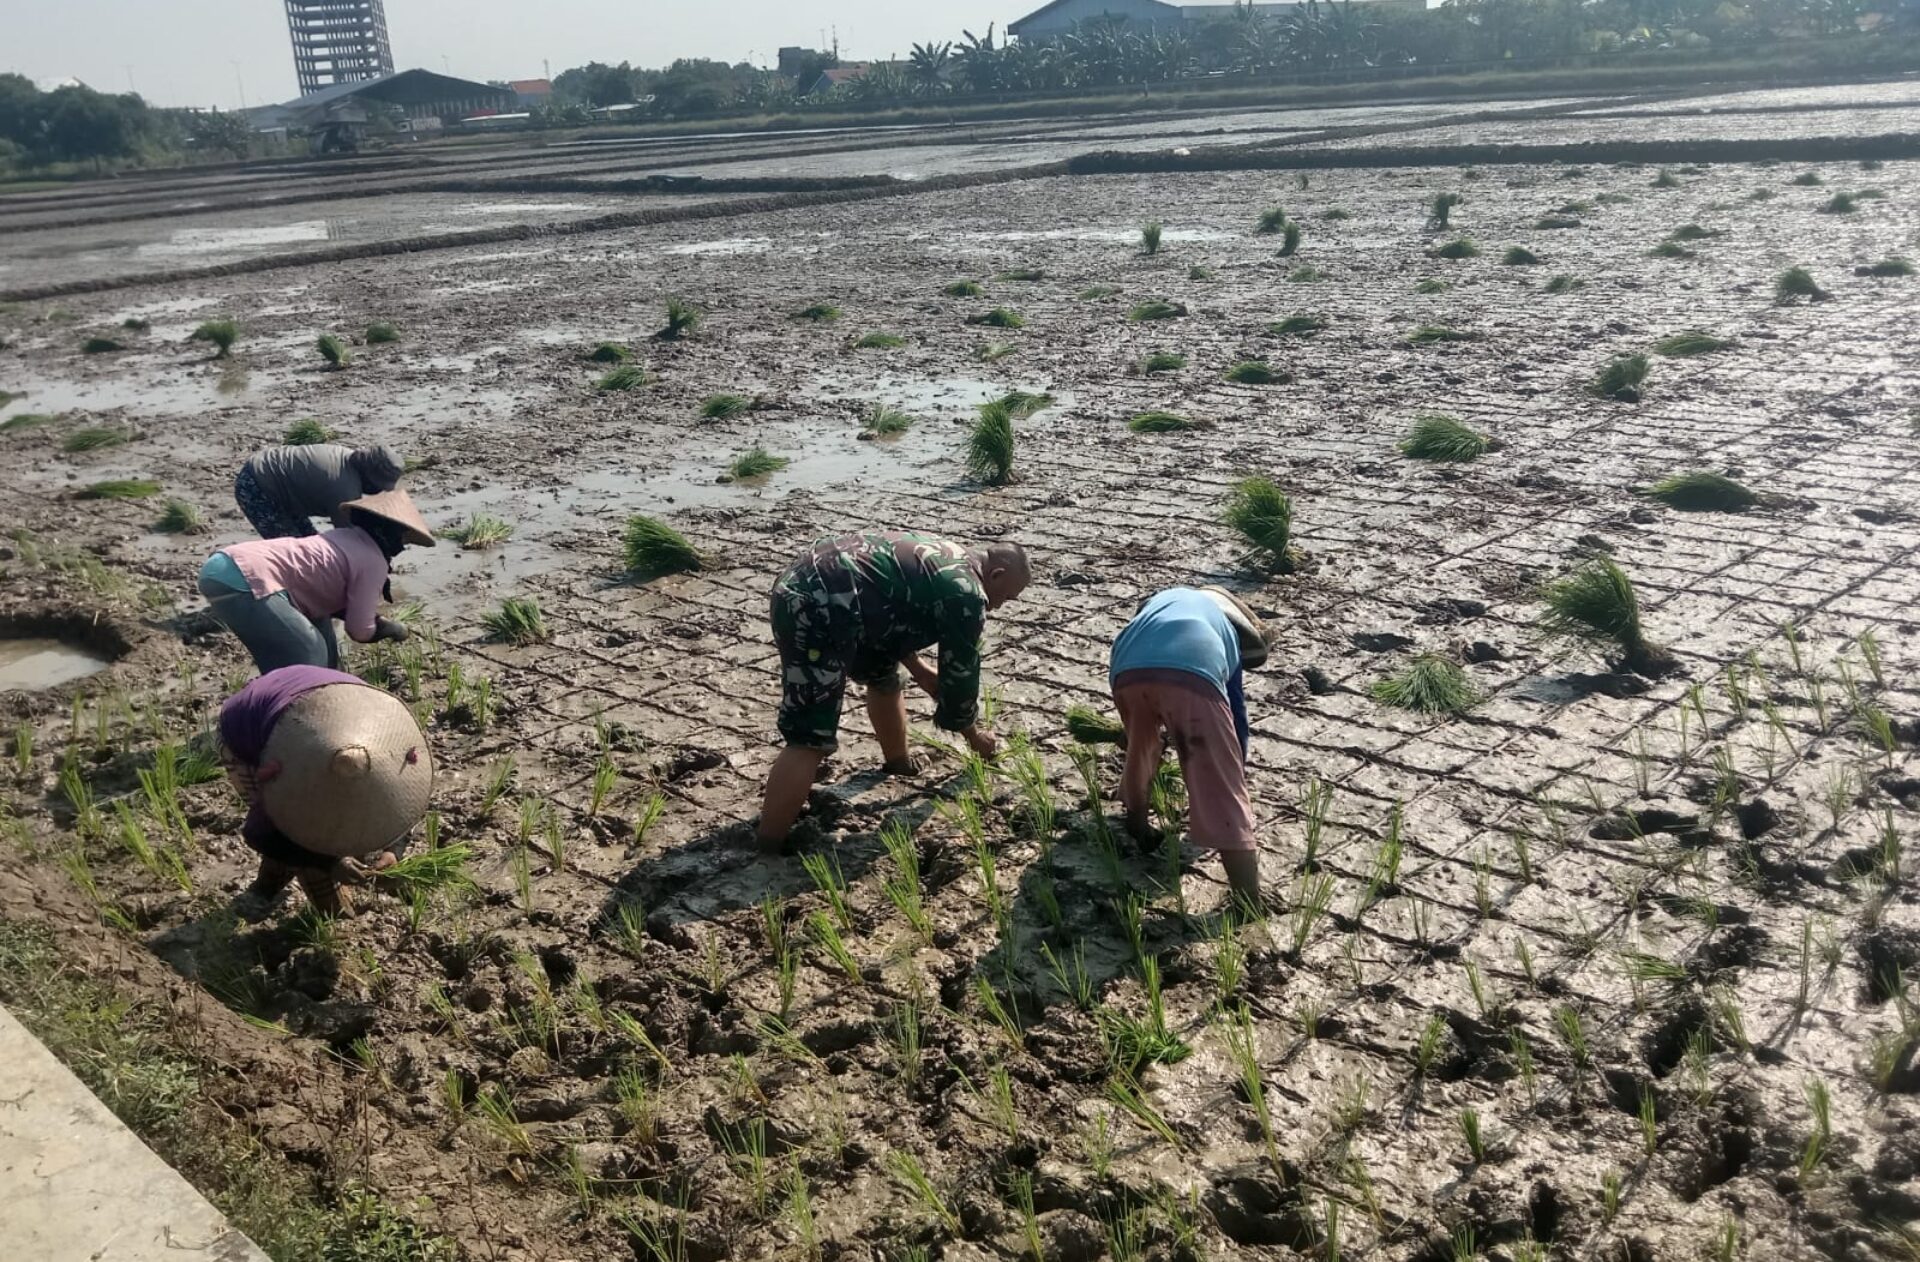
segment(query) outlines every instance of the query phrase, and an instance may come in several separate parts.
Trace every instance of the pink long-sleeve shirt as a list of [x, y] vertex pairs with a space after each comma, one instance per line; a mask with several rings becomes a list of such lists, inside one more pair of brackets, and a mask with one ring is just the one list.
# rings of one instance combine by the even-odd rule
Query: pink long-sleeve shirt
[[376, 631], [376, 617], [389, 571], [388, 561], [370, 535], [356, 527], [344, 527], [318, 535], [243, 542], [223, 549], [246, 579], [256, 598], [263, 599], [283, 590], [301, 613], [312, 619], [341, 617], [352, 641], [370, 643]]

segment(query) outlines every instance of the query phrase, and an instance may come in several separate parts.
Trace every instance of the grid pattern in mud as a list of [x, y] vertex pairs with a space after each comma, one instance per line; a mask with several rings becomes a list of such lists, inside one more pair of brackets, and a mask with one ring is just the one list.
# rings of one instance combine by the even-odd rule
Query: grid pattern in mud
[[[803, 1218], [767, 1190], [794, 1168], [819, 1235], [844, 1247], [932, 1243], [949, 1255], [1021, 1256], [1026, 1207], [1047, 1256], [1182, 1255], [1187, 1224], [1214, 1254], [1326, 1250], [1330, 1204], [1345, 1255], [1452, 1257], [1454, 1239], [1518, 1258], [1530, 1237], [1560, 1257], [1712, 1254], [1731, 1220], [1746, 1257], [1811, 1257], [1882, 1248], [1912, 1204], [1910, 1058], [1898, 979], [1915, 932], [1897, 843], [1912, 833], [1905, 727], [1881, 750], [1861, 716], [1911, 716], [1912, 449], [1911, 280], [1854, 278], [1852, 268], [1907, 248], [1913, 173], [1900, 166], [1797, 187], [1792, 169], [1713, 168], [1656, 189], [1647, 170], [1335, 173], [1294, 186], [1262, 176], [1093, 179], [916, 199], [885, 221], [853, 208], [756, 223], [780, 248], [754, 260], [671, 252], [693, 229], [625, 234], [589, 258], [544, 256], [536, 268], [584, 324], [617, 322], [666, 291], [709, 304], [701, 338], [648, 355], [660, 384], [639, 402], [587, 398], [564, 351], [508, 350], [459, 371], [511, 400], [500, 418], [382, 417], [380, 392], [415, 375], [404, 356], [284, 387], [300, 409], [444, 458], [416, 480], [430, 506], [486, 480], [527, 489], [526, 539], [554, 570], [472, 576], [477, 594], [537, 594], [553, 642], [520, 650], [486, 643], [455, 601], [438, 608], [453, 658], [494, 681], [500, 715], [488, 733], [441, 721], [445, 838], [474, 843], [487, 902], [414, 935], [391, 903], [337, 931], [381, 953], [383, 990], [351, 970], [319, 1001], [270, 990], [271, 1016], [337, 1041], [349, 1006], [400, 1082], [388, 1114], [442, 1119], [433, 1086], [445, 1068], [519, 1100], [536, 1160], [470, 1122], [439, 1159], [373, 1164], [388, 1186], [443, 1195], [473, 1176], [528, 1252], [612, 1256], [631, 1245], [612, 1208], [692, 1240], [695, 1255], [770, 1256], [805, 1246]], [[1012, 778], [995, 780], [984, 833], [1004, 918], [957, 822], [933, 807], [966, 791], [951, 755], [918, 781], [874, 780], [875, 749], [852, 714], [804, 850], [835, 855], [851, 886], [853, 980], [816, 944], [783, 1000], [757, 903], [781, 899], [796, 943], [832, 912], [796, 861], [753, 858], [739, 837], [773, 750], [765, 586], [811, 534], [872, 523], [1022, 539], [1040, 562], [1037, 587], [993, 621], [988, 669], [1007, 729], [1030, 730], [1051, 774], [1059, 828], [1044, 858]], [[1235, 582], [1282, 628], [1274, 668], [1251, 680], [1252, 777], [1275, 916], [1221, 939], [1218, 868], [1188, 853], [1176, 893], [1160, 855], [1102, 857], [1059, 722], [1068, 701], [1102, 702], [1106, 647], [1142, 595], [1196, 579]], [[841, 374], [1047, 387], [1062, 401], [1021, 424], [1016, 485], [993, 492], [963, 482], [954, 415], [931, 415], [852, 484], [715, 491], [684, 512], [641, 484], [543, 514], [531, 488], [602, 487], [663, 466], [688, 484], [776, 422], [800, 444], [852, 447], [853, 413], [804, 394], [827, 356]], [[1617, 555], [1682, 673], [1639, 682], [1537, 637], [1535, 587], [1596, 547]], [[436, 311], [419, 261], [313, 280], [321, 313], [391, 312], [441, 355], [523, 318], [513, 295], [486, 291]], [[1120, 1106], [1100, 1021], [1073, 1004], [1075, 957], [1101, 1005], [1147, 1020], [1141, 956], [1158, 959], [1168, 1025], [1192, 1054], [1141, 1071], [1143, 1115]], [[1218, 507], [1246, 473], [1273, 475], [1295, 498], [1304, 572], [1270, 582], [1245, 574]], [[636, 1050], [574, 999], [537, 1057], [521, 1046], [544, 979], [635, 1018], [667, 1053], [650, 1140], [608, 1081]], [[1418, 649], [1465, 654], [1485, 701], [1464, 718], [1430, 723], [1374, 704], [1367, 687]], [[618, 583], [615, 533], [629, 508], [665, 513], [721, 562], [706, 574]], [[1656, 358], [1642, 403], [1594, 399], [1583, 384], [1608, 359], [1693, 327], [1735, 343], [1698, 360]], [[1700, 466], [1729, 471], [1773, 500], [1741, 515], [1676, 513], [1633, 494], [1660, 476]], [[916, 823], [933, 934], [921, 944], [880, 888], [896, 871], [876, 835], [889, 815]], [[1449, 412], [1504, 443], [1471, 465], [1428, 467], [1396, 450], [1414, 417]], [[35, 502], [10, 485], [2, 502], [39, 530], [96, 539], [135, 528], [140, 510]], [[1218, 1010], [1244, 1006], [1276, 1131], [1264, 1141]], [[963, 316], [1001, 301], [1029, 317], [1009, 359], [980, 366]], [[785, 408], [709, 429], [693, 405], [747, 377]], [[220, 458], [142, 447], [126, 459], [171, 484], [216, 487]], [[938, 297], [939, 282], [1022, 265], [1048, 273], [971, 303]], [[1257, 212], [1282, 202], [1308, 231], [1294, 259], [1247, 232]], [[1805, 263], [1834, 298], [1776, 307], [1772, 277]], [[1126, 418], [1158, 406], [1214, 423], [1189, 434], [1130, 435]], [[1151, 260], [1114, 238], [1154, 216], [1189, 235]], [[608, 819], [588, 819], [599, 720], [617, 775]], [[1468, 195], [1448, 234], [1421, 231], [1424, 197], [1450, 187]], [[1830, 1140], [1805, 1172], [1811, 1081], [1830, 1093]], [[1228, 385], [1225, 367], [1258, 356], [1295, 374], [1285, 386]], [[1646, 252], [1686, 222], [1726, 231], [1671, 259]], [[914, 1196], [896, 1152], [925, 1167], [954, 1220]], [[1186, 318], [1130, 324], [1125, 310], [1155, 295], [1187, 304]], [[909, 336], [899, 352], [848, 352], [846, 336], [879, 327]], [[849, 313], [830, 330], [778, 318], [823, 297]], [[419, 993], [431, 984], [506, 1018], [438, 1013]], [[271, 432], [268, 406], [182, 432]], [[1836, 187], [1884, 189], [1851, 217], [1818, 209]], [[11, 438], [35, 474], [69, 466], [50, 442]], [[511, 756], [519, 787], [483, 815], [484, 783]], [[1270, 335], [1267, 323], [1298, 311], [1328, 318], [1312, 337]], [[112, 892], [187, 908], [102, 862]], [[1421, 253], [1461, 232], [1486, 248], [1462, 263]], [[1151, 349], [1188, 357], [1170, 377], [1127, 373]], [[22, 362], [57, 373], [55, 339], [34, 330]], [[657, 791], [666, 810], [636, 845], [628, 822]], [[1476, 340], [1412, 346], [1420, 325], [1458, 327]], [[1021, 1019], [1019, 1042], [997, 1026], [978, 982]], [[902, 1003], [919, 1011], [919, 1055], [900, 1053]], [[284, 940], [250, 941], [286, 980]], [[238, 847], [219, 839], [207, 870], [233, 872]], [[597, 1208], [551, 1170], [585, 1169]], [[561, 870], [538, 804], [560, 811]], [[1542, 266], [1502, 266], [1507, 245], [1535, 250]], [[1490, 1147], [1469, 1159], [1464, 1110]], [[1133, 943], [1125, 894], [1146, 900]], [[799, 1046], [763, 1022], [783, 1009]], [[623, 946], [620, 908], [646, 925]], [[151, 565], [185, 574], [185, 547]], [[1585, 286], [1549, 296], [1551, 273]]]

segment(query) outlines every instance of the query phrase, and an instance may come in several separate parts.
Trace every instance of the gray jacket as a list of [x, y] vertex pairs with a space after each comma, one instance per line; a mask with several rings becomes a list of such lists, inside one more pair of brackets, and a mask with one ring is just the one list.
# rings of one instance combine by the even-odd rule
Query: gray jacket
[[337, 518], [340, 504], [394, 488], [404, 468], [397, 454], [385, 446], [355, 449], [332, 443], [271, 447], [253, 456], [245, 465], [263, 492], [296, 518]]

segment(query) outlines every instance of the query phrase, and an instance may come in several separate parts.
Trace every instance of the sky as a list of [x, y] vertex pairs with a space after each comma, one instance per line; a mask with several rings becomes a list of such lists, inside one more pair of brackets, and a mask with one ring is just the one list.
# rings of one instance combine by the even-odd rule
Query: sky
[[[1043, 0], [590, 0], [384, 0], [397, 69], [420, 67], [477, 80], [543, 77], [543, 59], [555, 73], [590, 60], [656, 66], [684, 56], [772, 64], [780, 45], [818, 46], [837, 29], [843, 56], [858, 59], [905, 55], [913, 42], [957, 40], [963, 27], [984, 35], [987, 24], [1021, 16]], [[23, 0], [0, 0], [0, 68], [41, 82], [74, 78], [103, 91], [135, 89], [155, 105], [231, 107], [289, 100], [296, 91], [283, 5], [277, 0]]]

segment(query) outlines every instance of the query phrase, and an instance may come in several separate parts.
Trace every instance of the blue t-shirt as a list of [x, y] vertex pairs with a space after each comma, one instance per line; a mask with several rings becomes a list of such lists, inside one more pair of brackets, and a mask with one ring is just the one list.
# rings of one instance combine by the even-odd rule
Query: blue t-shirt
[[1170, 588], [1153, 596], [1115, 640], [1110, 660], [1110, 683], [1129, 670], [1173, 669], [1204, 677], [1218, 689], [1232, 710], [1244, 758], [1250, 745], [1250, 728], [1246, 714], [1239, 638], [1230, 620], [1211, 597], [1191, 588]]

